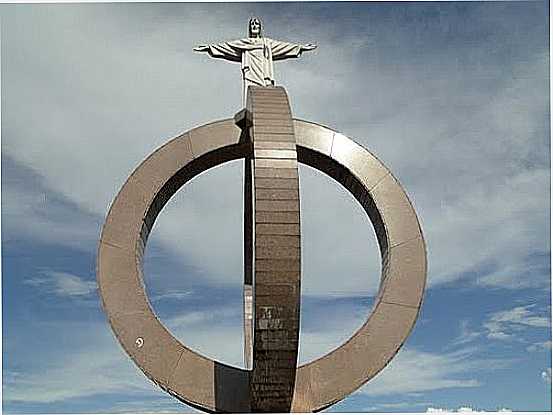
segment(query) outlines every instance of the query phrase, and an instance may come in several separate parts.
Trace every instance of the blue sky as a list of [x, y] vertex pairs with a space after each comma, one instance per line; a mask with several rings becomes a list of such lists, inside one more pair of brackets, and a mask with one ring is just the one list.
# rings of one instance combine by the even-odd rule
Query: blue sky
[[[551, 390], [549, 55], [547, 2], [392, 3], [172, 4], [0, 4], [2, 51], [2, 192], [3, 409], [8, 413], [47, 413], [192, 412], [150, 383], [119, 347], [100, 308], [95, 279], [96, 246], [104, 216], [122, 183], [139, 162], [168, 139], [205, 122], [230, 117], [241, 108], [240, 66], [191, 53], [196, 44], [243, 37], [249, 16], [258, 15], [265, 21], [265, 34], [276, 39], [319, 44], [318, 49], [296, 61], [276, 63], [276, 81], [287, 88], [296, 117], [327, 125], [358, 141], [378, 156], [404, 185], [420, 217], [428, 248], [429, 282], [422, 313], [412, 334], [393, 362], [364, 387], [326, 411], [397, 412], [468, 408], [484, 410], [551, 411]], [[159, 318], [182, 342], [208, 356], [232, 364], [242, 365], [241, 298], [242, 266], [242, 163], [233, 162], [202, 174], [173, 197], [160, 216], [151, 235], [145, 262], [146, 288]], [[338, 184], [307, 167], [301, 168], [303, 270], [300, 360], [306, 362], [340, 345], [363, 323], [377, 287], [380, 268], [375, 236], [359, 205]]]

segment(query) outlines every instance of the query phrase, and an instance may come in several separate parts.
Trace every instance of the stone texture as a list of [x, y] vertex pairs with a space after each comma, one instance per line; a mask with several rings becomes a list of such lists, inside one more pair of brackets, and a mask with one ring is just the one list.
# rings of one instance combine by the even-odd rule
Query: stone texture
[[421, 231], [416, 214], [411, 204], [404, 191], [393, 176], [387, 175], [375, 186], [371, 189], [370, 193], [386, 226], [388, 244], [389, 248], [421, 236]]
[[[254, 224], [256, 245], [254, 262], [255, 278], [255, 321], [253, 355], [253, 368], [250, 379], [251, 409], [255, 412], [290, 412], [296, 373], [299, 332], [300, 268], [301, 248], [299, 242], [300, 233], [299, 190], [296, 149], [293, 124], [285, 91], [281, 88], [276, 88], [277, 94], [267, 95], [265, 89], [250, 87], [247, 106], [251, 114], [253, 125], [250, 129], [250, 138], [254, 145], [254, 165], [253, 194], [255, 215]], [[282, 238], [282, 236], [293, 236], [298, 238]]]

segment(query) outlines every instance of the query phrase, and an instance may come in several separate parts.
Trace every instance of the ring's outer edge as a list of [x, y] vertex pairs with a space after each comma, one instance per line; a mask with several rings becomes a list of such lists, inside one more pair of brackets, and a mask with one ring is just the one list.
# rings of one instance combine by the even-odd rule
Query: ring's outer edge
[[[185, 183], [199, 173], [224, 162], [244, 157], [251, 148], [240, 142], [240, 130], [231, 118], [195, 128], [170, 141], [150, 155], [131, 175], [113, 202], [103, 227], [98, 250], [97, 276], [102, 304], [114, 333], [124, 349], [143, 372], [159, 386], [185, 403], [209, 412], [249, 412], [248, 392], [249, 372], [208, 359], [182, 345], [163, 325], [152, 310], [144, 290], [142, 275], [142, 258], [148, 235], [158, 214], [173, 194]], [[394, 356], [407, 338], [415, 323], [421, 306], [426, 280], [426, 249], [420, 225], [412, 205], [403, 189], [386, 167], [370, 152], [346, 137], [328, 128], [294, 118], [294, 127], [297, 139], [298, 161], [319, 169], [330, 175], [351, 191], [367, 212], [375, 229], [382, 256], [382, 274], [380, 287], [373, 310], [362, 327], [341, 346], [318, 359], [297, 369], [292, 412], [312, 412], [321, 410], [339, 401], [379, 373]], [[145, 340], [139, 348], [135, 342], [138, 336]]]

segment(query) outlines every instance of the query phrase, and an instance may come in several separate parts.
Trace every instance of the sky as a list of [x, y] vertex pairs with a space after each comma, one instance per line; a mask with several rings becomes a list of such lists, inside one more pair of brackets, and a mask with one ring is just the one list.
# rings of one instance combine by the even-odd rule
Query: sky
[[[1, 85], [2, 365], [2, 403], [5, 413], [131, 413], [194, 412], [150, 383], [120, 348], [100, 307], [95, 276], [96, 251], [101, 227], [112, 200], [133, 169], [162, 143], [198, 125], [231, 117], [241, 109], [240, 66], [191, 52], [195, 45], [245, 37], [249, 16], [260, 16], [268, 37], [302, 43], [317, 43], [319, 48], [299, 59], [275, 63], [276, 82], [286, 87], [295, 117], [329, 126], [363, 145], [384, 162], [405, 188], [419, 216], [428, 250], [428, 287], [416, 327], [395, 359], [379, 375], [327, 412], [410, 412], [476, 410], [551, 411], [551, 380], [549, 3], [535, 2], [286, 3], [180, 4], [176, 3], [62, 4], [1, 4]], [[243, 162], [234, 161], [203, 173], [179, 191], [162, 211], [151, 234], [145, 257], [145, 284], [152, 306], [165, 326], [183, 343], [208, 357], [242, 367], [242, 210]], [[338, 184], [310, 167], [300, 166], [303, 273], [299, 363], [306, 363], [339, 346], [365, 321], [378, 288], [380, 261], [375, 235], [359, 204]]]

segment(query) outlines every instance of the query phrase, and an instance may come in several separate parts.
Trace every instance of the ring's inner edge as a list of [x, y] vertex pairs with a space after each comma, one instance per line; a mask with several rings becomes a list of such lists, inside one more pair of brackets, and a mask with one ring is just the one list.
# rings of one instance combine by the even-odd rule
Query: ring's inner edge
[[[252, 154], [252, 145], [245, 143], [239, 143], [214, 150], [191, 161], [184, 166], [167, 181], [153, 199], [144, 218], [136, 249], [137, 263], [142, 277], [143, 274], [143, 258], [149, 235], [160, 212], [172, 197], [189, 181], [204, 171], [227, 162], [244, 158]], [[388, 244], [384, 222], [368, 190], [347, 168], [333, 159], [329, 156], [297, 144], [297, 161], [324, 173], [339, 183], [352, 194], [361, 205], [369, 217], [376, 234], [381, 255], [381, 274], [379, 292], [383, 287], [383, 280], [387, 274]], [[311, 365], [333, 353], [353, 338], [357, 332], [355, 332], [341, 345], [333, 349], [324, 355], [316, 359], [299, 366], [298, 369]], [[216, 363], [236, 370], [248, 372], [248, 370], [229, 365], [221, 362]], [[367, 315], [367, 319], [371, 317], [372, 311]]]

